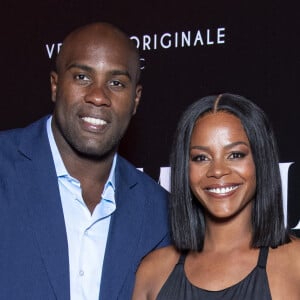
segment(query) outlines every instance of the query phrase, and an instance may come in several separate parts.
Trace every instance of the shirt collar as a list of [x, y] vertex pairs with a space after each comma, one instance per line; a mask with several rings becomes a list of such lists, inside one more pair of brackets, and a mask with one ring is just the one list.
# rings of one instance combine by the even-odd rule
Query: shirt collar
[[[51, 115], [47, 121], [47, 133], [53, 158], [56, 172], [58, 178], [61, 177], [71, 177], [71, 176], [68, 172], [64, 164], [56, 144], [53, 133], [51, 125], [52, 120], [52, 116]], [[115, 190], [115, 170], [117, 158], [117, 154], [114, 155], [114, 156], [112, 165], [108, 179], [104, 187], [105, 192], [110, 185], [113, 189], [114, 192]]]

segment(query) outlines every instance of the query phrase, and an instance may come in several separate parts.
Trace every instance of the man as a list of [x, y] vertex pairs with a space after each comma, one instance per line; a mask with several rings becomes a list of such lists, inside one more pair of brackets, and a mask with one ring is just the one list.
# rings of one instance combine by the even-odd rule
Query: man
[[56, 62], [56, 70], [51, 73], [51, 88], [54, 111], [52, 116], [47, 116], [24, 129], [13, 130], [0, 133], [0, 226], [1, 230], [0, 253], [0, 298], [9, 300], [68, 299], [108, 300], [119, 299], [123, 300], [130, 299], [134, 282], [135, 272], [140, 261], [149, 251], [169, 244], [167, 209], [167, 193], [149, 177], [138, 170], [117, 154], [118, 146], [132, 117], [136, 112], [143, 89], [139, 83], [139, 58], [137, 50], [129, 38], [117, 28], [108, 23], [93, 23], [77, 29], [66, 37]]

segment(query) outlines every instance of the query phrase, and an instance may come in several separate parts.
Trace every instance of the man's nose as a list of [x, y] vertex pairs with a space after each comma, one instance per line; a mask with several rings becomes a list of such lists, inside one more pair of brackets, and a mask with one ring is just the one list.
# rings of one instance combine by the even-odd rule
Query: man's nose
[[110, 106], [111, 103], [108, 90], [106, 86], [100, 85], [102, 86], [91, 86], [85, 96], [85, 102], [90, 103], [97, 106], [101, 106], [103, 105]]

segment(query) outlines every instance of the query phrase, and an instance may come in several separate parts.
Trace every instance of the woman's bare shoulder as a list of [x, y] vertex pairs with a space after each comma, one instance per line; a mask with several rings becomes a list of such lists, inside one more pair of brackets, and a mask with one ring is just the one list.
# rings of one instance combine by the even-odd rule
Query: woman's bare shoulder
[[292, 236], [291, 238], [291, 242], [288, 243], [278, 247], [278, 251], [279, 255], [285, 256], [287, 260], [291, 260], [300, 259], [300, 240], [298, 237]]
[[269, 283], [273, 299], [298, 299], [300, 292], [300, 288], [299, 284], [300, 280], [300, 239], [293, 236], [291, 242], [270, 250], [270, 256], [268, 259], [267, 270]]
[[168, 268], [170, 266], [174, 266], [177, 262], [179, 258], [179, 253], [174, 246], [169, 246], [161, 248], [155, 250], [151, 252], [146, 256], [144, 258], [141, 263], [139, 268], [156, 269], [157, 267], [160, 269]]
[[[292, 237], [292, 239], [290, 243], [286, 244], [287, 249], [287, 253], [291, 260], [295, 261], [298, 265], [300, 267], [300, 244], [300, 239], [297, 237]], [[300, 268], [299, 271], [300, 273]]]
[[290, 262], [293, 262], [293, 264], [300, 264], [300, 239], [298, 238], [293, 236], [292, 238], [291, 236], [291, 242], [285, 244], [273, 249], [270, 249], [270, 258], [274, 257], [277, 260], [276, 264], [277, 266], [279, 260], [282, 264], [285, 264], [290, 265]]
[[142, 261], [137, 271], [136, 278], [135, 287], [133, 296], [132, 300], [139, 299], [137, 300], [146, 299], [156, 299], [157, 294], [172, 271], [178, 260], [180, 255], [178, 251], [172, 246], [168, 246], [155, 250], [147, 255]]

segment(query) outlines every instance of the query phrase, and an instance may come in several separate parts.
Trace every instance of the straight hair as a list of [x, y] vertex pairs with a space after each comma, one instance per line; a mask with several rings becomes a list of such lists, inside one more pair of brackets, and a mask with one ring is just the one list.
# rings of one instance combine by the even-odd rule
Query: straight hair
[[252, 248], [265, 247], [274, 247], [290, 242], [288, 231], [285, 227], [284, 222], [282, 191], [277, 144], [271, 124], [263, 110], [250, 100], [238, 95], [226, 93], [224, 94], [204, 97], [189, 106], [180, 118], [175, 134], [170, 159], [171, 177], [170, 215], [171, 231], [172, 237], [176, 247], [181, 251], [190, 250], [199, 251], [203, 249], [205, 230], [205, 220], [203, 208], [190, 189], [189, 180], [189, 159], [191, 135], [196, 121], [204, 115], [210, 112], [217, 112], [222, 111], [235, 115], [241, 122], [248, 138], [250, 145], [256, 170], [256, 193], [253, 201], [251, 223], [252, 221], [252, 240], [251, 244]]

